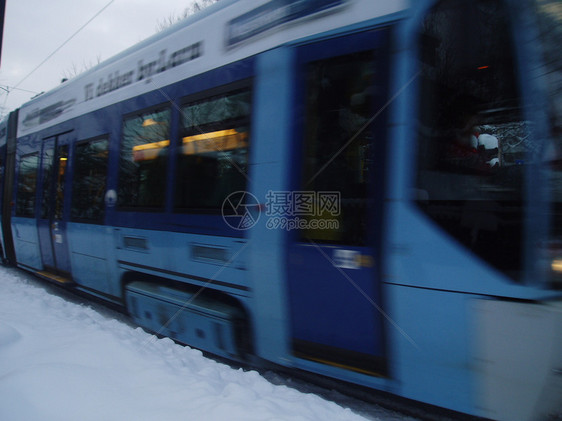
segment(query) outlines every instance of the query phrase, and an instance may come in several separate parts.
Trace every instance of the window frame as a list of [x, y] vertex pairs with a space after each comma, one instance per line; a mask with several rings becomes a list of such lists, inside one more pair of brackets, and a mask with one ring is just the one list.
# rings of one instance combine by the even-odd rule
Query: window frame
[[[16, 217], [35, 218], [37, 210], [37, 185], [39, 181], [39, 171], [41, 167], [41, 158], [40, 153], [38, 151], [23, 155], [20, 158], [17, 169], [16, 201], [15, 206], [14, 213]], [[20, 187], [22, 184], [22, 172], [21, 170], [23, 161], [29, 157], [36, 157], [37, 163], [35, 170], [35, 177], [34, 190], [31, 197], [33, 197], [33, 210], [31, 213], [27, 212], [20, 212], [20, 201], [22, 200]]]
[[[121, 124], [119, 140], [117, 150], [117, 173], [116, 171], [117, 181], [116, 188], [118, 193], [116, 207], [117, 211], [132, 212], [150, 212], [157, 213], [166, 212], [168, 191], [168, 175], [171, 165], [170, 157], [174, 154], [174, 129], [173, 125], [174, 119], [174, 104], [168, 102], [164, 102], [153, 106], [135, 110], [122, 115], [121, 118]], [[165, 146], [167, 151], [165, 162], [166, 163], [162, 180], [163, 196], [162, 203], [157, 206], [150, 206], [139, 204], [123, 203], [123, 195], [121, 194], [123, 173], [122, 171], [123, 153], [125, 125], [127, 120], [138, 117], [165, 111], [169, 111], [168, 128], [168, 139], [169, 143]]]
[[[215, 215], [221, 214], [221, 206], [209, 208], [200, 207], [187, 207], [179, 206], [178, 202], [180, 198], [180, 186], [178, 182], [180, 175], [181, 168], [180, 161], [182, 154], [182, 142], [184, 137], [203, 133], [187, 129], [184, 125], [184, 116], [183, 111], [186, 107], [200, 103], [210, 102], [215, 99], [246, 91], [249, 95], [250, 99], [250, 111], [246, 117], [235, 120], [243, 122], [248, 131], [246, 153], [247, 170], [244, 176], [245, 182], [244, 190], [248, 190], [248, 174], [250, 155], [250, 149], [252, 141], [252, 130], [254, 95], [253, 77], [249, 77], [234, 82], [191, 94], [182, 98], [178, 108], [179, 115], [177, 131], [177, 139], [174, 152], [174, 165], [172, 211], [175, 214], [192, 214]], [[209, 127], [216, 125], [224, 124], [224, 121], [208, 123], [201, 127]]]
[[[105, 192], [107, 192], [109, 173], [109, 158], [111, 146], [110, 134], [104, 134], [95, 137], [81, 140], [76, 142], [73, 147], [74, 148], [72, 161], [73, 174], [72, 172], [70, 207], [70, 215], [69, 217], [70, 221], [75, 222], [95, 224], [103, 224], [106, 216]], [[90, 144], [98, 142], [106, 140], [107, 146], [106, 151], [107, 153], [105, 174], [105, 186], [101, 202], [102, 208], [100, 218], [95, 218], [78, 217], [73, 215], [76, 193], [76, 189], [77, 171], [79, 167], [77, 164], [78, 154], [78, 148], [84, 145]]]
[[[323, 38], [298, 46], [296, 58], [295, 95], [294, 104], [304, 108], [307, 103], [307, 70], [309, 65], [320, 62], [327, 62], [354, 55], [371, 54], [373, 62], [380, 72], [378, 78], [384, 82], [371, 104], [373, 111], [379, 111], [364, 129], [364, 133], [370, 133], [373, 138], [369, 155], [372, 160], [372, 170], [366, 183], [367, 191], [365, 197], [367, 203], [365, 233], [360, 241], [314, 239], [319, 245], [330, 247], [337, 245], [348, 247], [378, 247], [383, 229], [379, 222], [384, 214], [382, 202], [387, 186], [383, 181], [389, 164], [387, 159], [388, 145], [387, 141], [389, 116], [387, 108], [391, 81], [391, 52], [389, 46], [396, 27], [386, 22], [357, 33], [346, 33], [339, 37], [331, 38]], [[307, 116], [299, 110], [293, 114], [294, 124], [292, 135], [291, 154], [296, 158], [293, 165], [296, 170], [290, 174], [290, 184], [294, 191], [312, 190], [304, 185], [304, 166], [306, 139]], [[291, 230], [290, 235], [293, 241], [308, 244], [311, 240], [301, 229]]]
[[[493, 268], [513, 282], [524, 283], [529, 269], [526, 261], [529, 229], [529, 207], [527, 203], [529, 190], [529, 173], [533, 171], [532, 167], [536, 164], [531, 151], [525, 152], [525, 158], [528, 162], [519, 175], [521, 179], [518, 184], [514, 182], [520, 188], [514, 192], [513, 198], [506, 198], [498, 196], [479, 198], [475, 196], [456, 197], [449, 200], [441, 200], [441, 202], [460, 203], [467, 203], [474, 206], [467, 211], [459, 205], [458, 209], [448, 208], [449, 215], [452, 209], [464, 223], [445, 225], [428, 210], [431, 204], [435, 204], [439, 200], [432, 200], [422, 185], [422, 172], [429, 172], [428, 161], [422, 162], [428, 142], [424, 138], [421, 122], [425, 119], [422, 114], [427, 111], [428, 103], [423, 98], [427, 86], [434, 80], [427, 77], [423, 66], [429, 66], [428, 56], [438, 64], [437, 44], [429, 45], [430, 38], [424, 38], [424, 26], [430, 15], [439, 9], [446, 10], [449, 3], [455, 2], [443, 0], [434, 2], [425, 10], [422, 17], [417, 26], [413, 28], [417, 58], [416, 68], [419, 70], [416, 83], [416, 96], [411, 98], [415, 103], [416, 119], [411, 132], [415, 137], [415, 146], [412, 152], [412, 162], [411, 185], [413, 189], [409, 194], [410, 199], [415, 207], [419, 211], [467, 252]], [[505, 103], [509, 105], [503, 108], [487, 109], [477, 114], [491, 119], [497, 115], [499, 122], [493, 122], [485, 120], [472, 125], [490, 131], [489, 127], [495, 127], [499, 130], [500, 126], [508, 126], [502, 119], [509, 119], [511, 115], [520, 119], [510, 118], [525, 125], [533, 121], [529, 117], [525, 108], [526, 99], [523, 91], [524, 85], [521, 79], [520, 46], [516, 44], [515, 28], [516, 18], [507, 1], [503, 0], [498, 0], [498, 4], [504, 13], [504, 23], [505, 35], [509, 41], [502, 56], [504, 60], [508, 51], [511, 63], [513, 90], [507, 89], [505, 85], [500, 88], [496, 88], [498, 93], [516, 93], [514, 97], [508, 97]], [[521, 215], [517, 221], [520, 228], [513, 236], [517, 239], [506, 242], [515, 245], [520, 249], [513, 250], [511, 255], [516, 256], [519, 266], [508, 267], [501, 259], [492, 258], [483, 244], [488, 243], [482, 240], [469, 242], [466, 238], [462, 237], [450, 227], [466, 229], [466, 222], [484, 220], [484, 216], [490, 214], [497, 217], [494, 221], [496, 225], [495, 231], [499, 231], [510, 224], [515, 225], [511, 220], [514, 214], [518, 216], [513, 210], [517, 207]], [[442, 174], [468, 180], [468, 177], [494, 180], [495, 185], [503, 186], [497, 181], [500, 177], [493, 172], [474, 173], [439, 169], [435, 164], [432, 165]], [[480, 237], [484, 238], [484, 234], [490, 236], [494, 230], [480, 227], [476, 221], [476, 229]], [[435, 56], [428, 55], [429, 47], [435, 47]], [[494, 209], [489, 205], [497, 202], [502, 206]], [[488, 65], [473, 69], [487, 71]], [[484, 132], [477, 134], [477, 138], [483, 134], [497, 134]], [[474, 102], [473, 106], [480, 106], [484, 104]], [[433, 89], [436, 96], [440, 95], [437, 89]], [[521, 131], [532, 135], [532, 130]], [[456, 194], [458, 190], [448, 189]], [[497, 153], [502, 153], [500, 146]], [[457, 78], [462, 80], [466, 83], [465, 78]], [[471, 1], [465, 2], [472, 6]], [[505, 237], [503, 231], [500, 236]], [[436, 69], [437, 64], [432, 64]], [[501, 68], [500, 64], [495, 68]]]

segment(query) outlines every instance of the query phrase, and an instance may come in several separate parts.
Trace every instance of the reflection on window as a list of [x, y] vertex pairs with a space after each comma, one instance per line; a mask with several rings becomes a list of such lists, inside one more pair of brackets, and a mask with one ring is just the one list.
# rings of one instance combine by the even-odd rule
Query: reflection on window
[[537, 15], [537, 21], [539, 25], [539, 43], [532, 46], [539, 49], [542, 61], [539, 71], [543, 83], [547, 86], [546, 92], [548, 96], [548, 106], [547, 113], [551, 129], [549, 141], [545, 150], [544, 160], [547, 165], [545, 169], [549, 171], [550, 185], [550, 196], [552, 200], [551, 231], [551, 236], [545, 251], [546, 266], [550, 271], [553, 279], [558, 285], [562, 285], [562, 55], [559, 48], [562, 44], [562, 2], [558, 0], [534, 0], [534, 8]]
[[170, 109], [165, 109], [133, 116], [124, 120], [121, 148], [119, 174], [119, 206], [126, 207], [160, 208], [164, 207], [167, 159], [169, 144]]
[[56, 190], [54, 220], [60, 220], [63, 218], [64, 204], [64, 195], [66, 175], [68, 156], [68, 147], [69, 146], [65, 145], [58, 148], [58, 164], [56, 182], [55, 188]]
[[36, 154], [35, 154], [22, 157], [19, 165], [17, 191], [16, 210], [16, 215], [26, 217], [34, 217], [35, 205], [35, 199], [37, 176], [37, 172], [39, 164], [39, 156]]
[[4, 185], [4, 181], [5, 165], [2, 158], [0, 158], [0, 186], [2, 186]]
[[374, 52], [363, 52], [312, 63], [307, 67], [306, 96], [305, 154], [303, 165], [303, 190], [317, 192], [317, 201], [330, 192], [340, 197], [340, 213], [337, 217], [320, 203], [316, 203], [316, 212], [311, 217], [315, 220], [320, 220], [320, 229], [315, 230], [311, 229], [301, 231], [302, 240], [311, 239], [318, 242], [337, 243], [353, 245], [365, 245], [367, 232], [368, 186], [373, 173], [373, 132], [371, 128], [365, 130], [365, 125], [374, 113], [374, 95], [382, 90], [376, 85], [383, 79], [377, 78]]
[[523, 177], [525, 166], [533, 163], [538, 157], [533, 154], [538, 150], [529, 136], [526, 123], [521, 118], [507, 11], [503, 2], [494, 0], [448, 0], [440, 3], [426, 18], [420, 35], [421, 59], [421, 86], [419, 107], [421, 115], [419, 126], [417, 198], [419, 206], [444, 229], [479, 256], [507, 274], [516, 277], [522, 268], [521, 250], [523, 221]]
[[175, 206], [177, 210], [215, 210], [220, 209], [225, 198], [233, 192], [245, 190], [247, 169], [247, 159], [249, 139], [249, 124], [251, 105], [251, 93], [247, 89], [188, 104], [182, 108], [183, 133], [181, 141], [176, 182], [176, 199]]
[[103, 221], [104, 213], [104, 198], [106, 187], [106, 182], [108, 151], [108, 139], [99, 139], [84, 143], [78, 144], [75, 151], [74, 166], [74, 174], [72, 188], [71, 218], [95, 222], [99, 222]]
[[41, 196], [42, 194], [41, 203], [41, 219], [48, 219], [50, 214], [52, 194], [52, 182], [53, 184], [52, 175], [52, 171], [54, 160], [54, 148], [46, 148], [43, 152], [43, 159], [42, 166], [43, 178], [42, 182], [43, 186]]

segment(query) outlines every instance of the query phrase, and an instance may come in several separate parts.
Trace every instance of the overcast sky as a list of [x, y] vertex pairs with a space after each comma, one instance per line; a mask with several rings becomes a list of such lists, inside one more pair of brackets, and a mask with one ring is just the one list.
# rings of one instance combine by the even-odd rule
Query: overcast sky
[[[179, 15], [191, 4], [193, 0], [102, 0], [7, 0], [0, 71], [0, 115], [18, 107], [39, 92], [48, 90], [58, 85], [63, 77], [74, 69], [83, 70], [85, 66], [96, 64], [99, 58], [104, 60], [155, 33], [158, 23], [173, 15]], [[80, 32], [30, 76], [21, 82], [31, 71], [66, 41], [105, 6], [108, 6]], [[5, 87], [9, 87], [10, 93], [6, 94]]]

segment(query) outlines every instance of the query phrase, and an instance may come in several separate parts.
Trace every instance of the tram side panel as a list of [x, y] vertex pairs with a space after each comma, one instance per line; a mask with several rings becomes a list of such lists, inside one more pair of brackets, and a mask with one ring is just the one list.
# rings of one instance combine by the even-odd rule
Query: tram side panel
[[[0, 124], [0, 203], [4, 203], [6, 194], [5, 165], [7, 154], [7, 146], [8, 118], [5, 118]], [[9, 217], [4, 213], [5, 209], [3, 206], [0, 210], [0, 216], [2, 223], [0, 226], [0, 250], [2, 261], [7, 262], [5, 237], [6, 229], [6, 221], [9, 225]]]
[[12, 213], [11, 225], [14, 241], [14, 246], [17, 265], [23, 268], [35, 271], [43, 270], [37, 225], [37, 205], [40, 196], [39, 179], [39, 170], [41, 161], [40, 150], [41, 141], [36, 134], [17, 139], [15, 166], [15, 201]]
[[[109, 146], [103, 136], [78, 141], [74, 148], [74, 163], [69, 238], [74, 279], [80, 288], [114, 301], [122, 300], [136, 321], [149, 329], [224, 356], [237, 358], [248, 352], [251, 329], [248, 322], [250, 288], [247, 279], [247, 251], [242, 232], [228, 227], [220, 213], [220, 206], [227, 195], [245, 188], [236, 184], [244, 177], [225, 175], [219, 180], [207, 167], [218, 161], [217, 146], [234, 156], [221, 164], [221, 171], [228, 171], [227, 164], [237, 160], [240, 171], [247, 167], [245, 155], [251, 137], [246, 121], [250, 110], [251, 86], [246, 80], [251, 67], [249, 62], [234, 64], [235, 71], [227, 68], [164, 88], [164, 92], [150, 92], [107, 108], [98, 113], [103, 120], [105, 115], [118, 116], [107, 129]], [[234, 111], [225, 111], [229, 117], [220, 121], [190, 121], [184, 116], [199, 115], [199, 108], [222, 107], [227, 103], [239, 104]], [[91, 187], [81, 176], [84, 166], [97, 170], [107, 166], [107, 181]], [[97, 191], [99, 186], [106, 193], [95, 199], [95, 207], [104, 211], [92, 211], [90, 194], [80, 197], [84, 188]], [[175, 316], [179, 307], [167, 304], [181, 296], [186, 298], [190, 310]], [[103, 152], [105, 163], [94, 162], [87, 149]], [[216, 312], [223, 314], [210, 323]], [[209, 207], [204, 213], [196, 207]], [[198, 307], [205, 315], [196, 312]]]
[[14, 176], [15, 154], [17, 122], [18, 111], [16, 110], [9, 114], [0, 125], [0, 216], [1, 220], [0, 231], [1, 250], [3, 262], [9, 264], [15, 264], [15, 253], [14, 249], [11, 225], [13, 188]]
[[112, 190], [112, 175], [110, 170], [110, 163], [113, 158], [112, 145], [118, 138], [120, 115], [119, 104], [81, 116], [74, 120], [76, 135], [71, 147], [71, 160], [69, 208], [67, 223], [67, 237], [72, 278], [78, 287], [112, 301], [121, 303], [121, 291], [116, 269], [115, 249], [113, 229], [107, 223], [112, 203], [107, 192]]
[[11, 221], [13, 205], [15, 168], [16, 150], [17, 123], [18, 119], [18, 110], [10, 113], [8, 121], [7, 138], [6, 153], [5, 160], [3, 164], [3, 182], [2, 211], [2, 224], [3, 244], [4, 256], [7, 262], [12, 265], [16, 264], [16, 258], [15, 254], [13, 234], [11, 226]]

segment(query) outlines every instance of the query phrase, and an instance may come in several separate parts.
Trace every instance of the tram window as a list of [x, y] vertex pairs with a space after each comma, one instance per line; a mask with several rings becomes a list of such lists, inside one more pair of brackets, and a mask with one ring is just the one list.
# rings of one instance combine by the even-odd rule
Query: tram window
[[20, 162], [18, 176], [16, 207], [16, 216], [29, 217], [35, 217], [35, 203], [36, 191], [37, 175], [39, 164], [39, 158], [38, 154], [23, 156]]
[[56, 176], [56, 183], [55, 187], [56, 191], [55, 200], [55, 205], [54, 220], [60, 220], [63, 218], [64, 204], [64, 195], [66, 175], [68, 156], [68, 145], [65, 145], [58, 148], [58, 166]]
[[183, 130], [177, 170], [175, 208], [180, 211], [216, 211], [220, 209], [225, 198], [233, 192], [245, 190], [246, 186], [250, 115], [251, 107], [251, 94], [249, 88], [190, 103], [182, 108], [182, 122]]
[[543, 257], [550, 268], [553, 281], [562, 286], [562, 55], [559, 51], [562, 40], [562, 3], [558, 0], [533, 0], [534, 8], [537, 15], [537, 22], [539, 26], [539, 43], [533, 47], [538, 47], [541, 54], [542, 62], [539, 68], [539, 74], [547, 88], [548, 100], [548, 107], [547, 111], [551, 129], [549, 141], [545, 150], [544, 160], [547, 165], [545, 169], [549, 169], [549, 196], [552, 201], [550, 220], [551, 231], [547, 249]]
[[4, 162], [2, 158], [0, 158], [0, 186], [3, 186], [4, 184], [4, 178], [5, 166]]
[[78, 144], [75, 149], [74, 168], [74, 175], [72, 185], [71, 218], [74, 220], [82, 220], [96, 222], [103, 221], [104, 213], [104, 196], [106, 188], [107, 167], [108, 153], [108, 139], [98, 139]]
[[45, 148], [43, 152], [43, 162], [42, 166], [43, 172], [43, 180], [42, 182], [43, 186], [41, 195], [41, 219], [48, 219], [50, 214], [51, 201], [52, 195], [52, 175], [54, 159], [54, 155], [55, 151], [53, 147], [49, 148]]
[[163, 109], [131, 116], [124, 120], [119, 169], [119, 194], [118, 205], [123, 208], [130, 208], [128, 207], [155, 209], [164, 207], [166, 181], [167, 160], [170, 141], [169, 136], [170, 117], [171, 113], [169, 109]]
[[[303, 215], [307, 219], [313, 219], [311, 227], [317, 225], [319, 229], [301, 230], [301, 239], [319, 242], [358, 245], [366, 244], [367, 227], [368, 193], [369, 182], [373, 175], [373, 131], [371, 127], [365, 130], [365, 125], [374, 114], [374, 97], [377, 92], [383, 92], [382, 86], [376, 86], [382, 82], [382, 78], [377, 78], [375, 52], [368, 51], [310, 63], [306, 69], [306, 116], [302, 190], [316, 192], [316, 210], [314, 215]], [[322, 200], [328, 198], [330, 193], [340, 201], [335, 207], [323, 206]]]
[[447, 0], [439, 3], [425, 19], [420, 36], [421, 64], [418, 140], [417, 202], [421, 209], [443, 228], [477, 255], [516, 280], [522, 270], [523, 189], [523, 177], [525, 166], [533, 164], [537, 158], [534, 154], [538, 149], [529, 136], [527, 124], [521, 117], [508, 11], [504, 2], [497, 0]]

